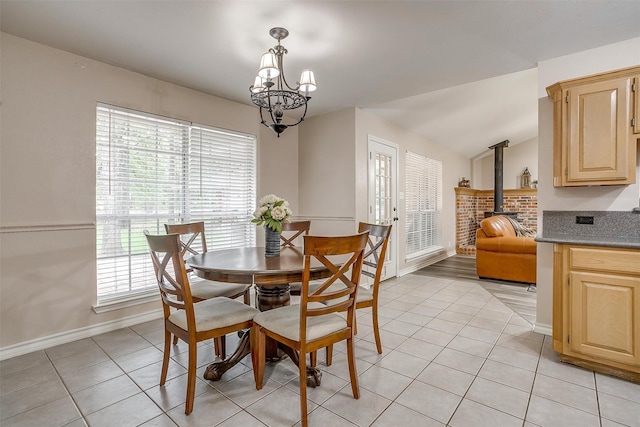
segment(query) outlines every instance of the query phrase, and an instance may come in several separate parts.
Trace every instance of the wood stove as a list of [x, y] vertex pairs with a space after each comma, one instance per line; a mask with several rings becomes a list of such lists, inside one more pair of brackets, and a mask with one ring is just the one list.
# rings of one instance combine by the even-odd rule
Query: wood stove
[[494, 207], [493, 211], [484, 212], [484, 218], [497, 215], [502, 215], [509, 216], [517, 220], [518, 212], [504, 212], [503, 193], [503, 171], [504, 167], [503, 152], [504, 148], [508, 147], [509, 140], [505, 140], [488, 148], [494, 150]]

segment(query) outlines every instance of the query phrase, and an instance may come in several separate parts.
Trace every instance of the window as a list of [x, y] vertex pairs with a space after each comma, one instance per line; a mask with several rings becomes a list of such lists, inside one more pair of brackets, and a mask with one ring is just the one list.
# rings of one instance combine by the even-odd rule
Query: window
[[99, 104], [97, 108], [96, 133], [96, 187], [97, 287], [99, 304], [157, 292], [152, 264], [150, 260], [144, 230], [154, 234], [165, 234], [164, 223], [205, 221], [208, 249], [239, 247], [255, 245], [255, 226], [250, 223], [255, 205], [256, 181], [256, 143], [254, 136], [204, 126], [107, 105]]
[[440, 243], [440, 218], [442, 206], [442, 163], [411, 152], [406, 152], [406, 189], [405, 193], [406, 213], [406, 258], [410, 259], [443, 249]]

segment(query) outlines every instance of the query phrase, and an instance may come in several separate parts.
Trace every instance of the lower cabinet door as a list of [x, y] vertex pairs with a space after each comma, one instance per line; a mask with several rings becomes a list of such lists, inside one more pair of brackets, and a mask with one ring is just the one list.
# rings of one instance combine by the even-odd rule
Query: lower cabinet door
[[569, 344], [572, 351], [583, 354], [632, 365], [640, 365], [640, 295], [640, 277], [634, 277], [571, 271], [570, 276], [569, 297], [570, 311]]

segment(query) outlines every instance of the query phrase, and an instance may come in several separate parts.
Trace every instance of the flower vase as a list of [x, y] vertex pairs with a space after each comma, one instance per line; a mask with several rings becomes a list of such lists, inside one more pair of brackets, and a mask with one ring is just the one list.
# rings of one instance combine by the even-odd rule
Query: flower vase
[[276, 257], [280, 256], [280, 232], [272, 229], [266, 226], [265, 227], [265, 257]]

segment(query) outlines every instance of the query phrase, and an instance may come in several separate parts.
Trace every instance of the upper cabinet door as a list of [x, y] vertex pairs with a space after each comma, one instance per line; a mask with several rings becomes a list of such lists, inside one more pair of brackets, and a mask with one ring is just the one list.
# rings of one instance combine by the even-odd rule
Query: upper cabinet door
[[[565, 186], [626, 185], [635, 183], [636, 176], [637, 148], [638, 134], [633, 132], [636, 128], [640, 130], [639, 118], [634, 118], [640, 108], [640, 95], [637, 84], [640, 74], [640, 66], [626, 69], [557, 83], [547, 88], [547, 92], [554, 102], [554, 187]], [[636, 91], [631, 91], [634, 80]]]
[[587, 84], [569, 89], [565, 98], [567, 143], [566, 148], [566, 180], [567, 184], [595, 181], [621, 181], [618, 183], [632, 183], [635, 178], [635, 157], [631, 148], [630, 105], [631, 93], [631, 78]]

